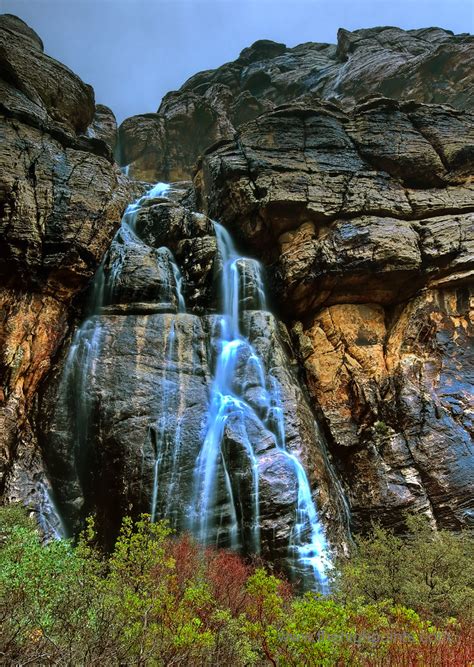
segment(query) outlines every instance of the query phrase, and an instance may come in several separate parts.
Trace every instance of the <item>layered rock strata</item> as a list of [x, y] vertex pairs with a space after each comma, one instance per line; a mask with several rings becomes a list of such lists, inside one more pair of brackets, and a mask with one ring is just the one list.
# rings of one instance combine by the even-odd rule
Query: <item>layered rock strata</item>
[[339, 30], [337, 44], [307, 43], [289, 49], [283, 44], [262, 40], [243, 50], [238, 59], [213, 70], [201, 72], [190, 78], [180, 89], [165, 96], [157, 112], [127, 118], [120, 127], [121, 164], [128, 166], [133, 177], [155, 180], [175, 181], [191, 176], [195, 163], [206, 148], [219, 141], [231, 139], [240, 126], [281, 105], [296, 101], [307, 107], [319, 101], [331, 101], [347, 111], [368, 97], [385, 97], [399, 100], [451, 105], [459, 109], [469, 109], [473, 107], [474, 74], [474, 38], [469, 34], [456, 35], [438, 28], [405, 31], [393, 26], [353, 31]]
[[1, 139], [0, 162], [0, 302], [1, 306], [0, 335], [0, 453], [1, 491], [8, 500], [32, 497], [33, 504], [41, 504], [38, 489], [43, 483], [42, 461], [36, 446], [36, 435], [33, 423], [34, 407], [38, 390], [49, 371], [70, 324], [73, 300], [89, 282], [110, 242], [129, 194], [124, 179], [113, 161], [110, 147], [100, 139], [86, 137], [87, 128], [94, 123], [96, 110], [93, 91], [67, 68], [44, 54], [41, 39], [18, 18], [3, 14], [0, 18], [0, 129]]
[[[219, 219], [236, 237], [244, 252], [265, 263], [275, 316], [255, 316], [249, 326], [263, 357], [287, 379], [288, 436], [309, 470], [325, 520], [337, 542], [344, 513], [336, 501], [340, 494], [324, 454], [326, 440], [348, 496], [355, 530], [365, 530], [373, 518], [402, 530], [405, 510], [428, 514], [434, 525], [456, 529], [473, 523], [472, 489], [473, 279], [473, 118], [472, 114], [473, 38], [438, 29], [407, 31], [389, 27], [338, 33], [338, 45], [306, 44], [291, 49], [268, 41], [257, 42], [218, 70], [199, 73], [164, 99], [158, 112], [127, 119], [117, 131], [112, 111], [94, 102], [93, 90], [62, 65], [45, 55], [40, 38], [18, 18], [0, 16], [0, 101], [2, 144], [0, 155], [0, 299], [2, 304], [0, 330], [0, 458], [3, 498], [22, 499], [40, 509], [49, 502], [44, 456], [67, 522], [75, 530], [88, 510], [97, 510], [104, 534], [113, 535], [123, 512], [145, 510], [151, 501], [139, 479], [149, 482], [154, 438], [144, 425], [158, 410], [170, 323], [175, 320], [178, 346], [170, 368], [170, 397], [179, 402], [168, 412], [185, 416], [187, 433], [196, 434], [212, 367], [212, 313], [216, 307], [215, 272], [216, 241], [208, 218]], [[194, 178], [194, 188], [185, 187], [176, 201], [155, 201], [137, 221], [138, 242], [116, 238], [104, 268], [106, 273], [121, 265], [114, 291], [97, 316], [106, 346], [84, 408], [94, 415], [95, 444], [77, 459], [70, 440], [74, 426], [64, 414], [59, 376], [69, 353], [62, 345], [84, 302], [83, 295], [113, 238], [124, 207], [146, 186], [132, 186], [113, 163], [113, 154], [133, 177], [150, 181]], [[167, 258], [171, 250], [182, 272], [188, 313], [178, 315]], [[284, 470], [268, 476], [264, 505], [271, 511]], [[37, 447], [39, 393], [41, 400], [43, 450]], [[91, 468], [84, 478], [83, 455]], [[310, 422], [316, 412], [320, 432]], [[182, 452], [195, 446], [192, 436]], [[188, 388], [177, 396], [179, 382]], [[182, 475], [190, 473], [183, 458]]]
[[291, 327], [309, 389], [320, 414], [349, 493], [355, 528], [363, 528], [374, 518], [400, 528], [406, 510], [425, 512], [439, 526], [457, 528], [471, 524], [473, 476], [472, 423], [474, 207], [472, 174], [474, 150], [473, 114], [451, 108], [380, 99], [358, 106], [350, 114], [328, 105], [289, 105], [263, 115], [242, 127], [233, 139], [205, 152], [195, 179], [201, 205], [207, 213], [220, 219], [268, 264], [276, 307]]

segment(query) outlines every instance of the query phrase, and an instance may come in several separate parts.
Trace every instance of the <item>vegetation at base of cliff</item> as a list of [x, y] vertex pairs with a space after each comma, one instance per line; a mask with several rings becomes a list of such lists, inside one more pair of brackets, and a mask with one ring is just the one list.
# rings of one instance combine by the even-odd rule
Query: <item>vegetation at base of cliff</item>
[[53, 541], [43, 546], [35, 526], [22, 508], [15, 506], [0, 509], [0, 660], [1, 664], [122, 665], [277, 665], [281, 666], [380, 665], [467, 665], [471, 664], [473, 541], [469, 535], [433, 534], [421, 519], [408, 519], [412, 537], [405, 541], [376, 526], [371, 536], [358, 540], [351, 559], [335, 570], [332, 596], [313, 594], [297, 595], [289, 584], [257, 563], [250, 563], [229, 552], [199, 549], [187, 536], [174, 539], [165, 523], [152, 524], [146, 516], [135, 523], [126, 518], [113, 553], [106, 557], [95, 547], [92, 521], [76, 547], [68, 541]]
[[359, 598], [368, 603], [376, 603], [383, 600], [390, 600], [395, 604], [407, 606], [433, 621], [441, 621], [446, 618], [455, 617], [470, 622], [474, 620], [474, 539], [471, 533], [455, 533], [444, 530], [434, 532], [424, 516], [407, 515], [408, 536], [398, 536], [378, 526], [374, 526], [370, 536], [357, 538], [350, 560], [341, 562], [335, 573], [334, 587], [338, 601], [344, 603]]

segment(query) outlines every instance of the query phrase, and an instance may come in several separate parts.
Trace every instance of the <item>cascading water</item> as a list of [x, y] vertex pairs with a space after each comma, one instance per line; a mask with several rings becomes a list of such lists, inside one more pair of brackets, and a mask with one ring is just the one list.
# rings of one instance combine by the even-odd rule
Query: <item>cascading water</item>
[[67, 531], [62, 521], [51, 490], [48, 484], [44, 481], [40, 481], [37, 487], [38, 495], [38, 522], [42, 533], [46, 541], [61, 539], [67, 537]]
[[[311, 570], [320, 588], [324, 589], [327, 584], [327, 570], [329, 566], [326, 541], [316, 510], [307, 476], [301, 463], [295, 455], [286, 450], [285, 427], [277, 380], [266, 372], [263, 363], [248, 340], [241, 332], [242, 312], [253, 310], [261, 311], [267, 309], [261, 266], [256, 260], [243, 257], [238, 254], [228, 232], [218, 222], [214, 224], [222, 265], [220, 277], [222, 314], [218, 322], [216, 370], [212, 386], [205, 439], [196, 463], [194, 496], [195, 516], [193, 531], [204, 544], [222, 540], [222, 533], [227, 533], [227, 542], [231, 547], [255, 554], [260, 553], [259, 488], [259, 469], [257, 453], [248, 436], [243, 440], [252, 475], [251, 491], [248, 500], [251, 510], [250, 530], [246, 531], [238, 519], [239, 513], [225, 457], [222, 450], [227, 421], [239, 422], [244, 431], [247, 417], [261, 421], [263, 426], [273, 432], [278, 449], [291, 465], [297, 480], [297, 501], [288, 558], [299, 570]], [[242, 382], [237, 381], [235, 370], [244, 354], [246, 358], [247, 371], [256, 373], [262, 390], [257, 408], [245, 399], [245, 373]], [[215, 526], [216, 487], [220, 475], [223, 479], [229, 509], [227, 526]]]
[[[149, 511], [152, 521], [167, 518], [174, 530], [188, 530], [203, 544], [232, 548], [244, 554], [258, 554], [273, 559], [309, 587], [325, 590], [329, 563], [325, 537], [319, 520], [307, 475], [297, 453], [305, 441], [298, 435], [304, 421], [308, 442], [318, 443], [314, 421], [291, 370], [278, 331], [278, 324], [268, 309], [260, 262], [239, 255], [226, 228], [194, 213], [194, 223], [181, 212], [184, 228], [177, 224], [168, 185], [159, 183], [127, 208], [114, 241], [94, 280], [89, 315], [76, 332], [67, 357], [58, 394], [59, 409], [52, 436], [60, 450], [65, 439], [73, 453], [74, 472], [68, 468], [71, 481], [61, 503], [75, 516], [74, 530], [80, 525], [80, 502], [89, 500], [82, 514], [104, 506], [120, 520], [119, 513], [132, 506], [134, 512]], [[160, 225], [164, 222], [191, 236], [201, 229], [212, 241], [214, 267], [218, 266], [219, 314], [203, 315], [185, 311], [182, 276], [170, 250], [162, 245], [166, 235]], [[128, 455], [126, 472], [114, 467], [123, 450]], [[117, 484], [121, 506], [116, 508], [108, 487]], [[123, 369], [134, 368], [129, 387], [124, 387]], [[90, 469], [98, 460], [110, 473], [105, 476]], [[306, 417], [288, 414], [301, 408]], [[180, 235], [172, 241], [179, 248]]]
[[[83, 487], [87, 486], [87, 463], [90, 447], [94, 436], [90, 387], [94, 384], [97, 364], [101, 356], [103, 332], [100, 314], [103, 307], [112, 302], [120, 279], [126, 250], [130, 245], [139, 240], [135, 231], [136, 220], [140, 209], [152, 200], [164, 197], [170, 186], [164, 183], [157, 183], [141, 197], [127, 207], [111, 247], [115, 247], [114, 257], [107, 267], [107, 255], [100, 266], [93, 281], [87, 309], [89, 314], [76, 331], [65, 362], [58, 394], [59, 406], [65, 414], [71, 415], [69, 427], [72, 433], [74, 464], [79, 479]], [[174, 289], [178, 312], [184, 312], [184, 300], [181, 289], [182, 276], [171, 252], [166, 248], [170, 273], [173, 277]], [[160, 447], [155, 445], [155, 487], [157, 483], [160, 454]], [[156, 493], [154, 489], [151, 512], [156, 514]], [[74, 405], [73, 416], [67, 405]], [[155, 430], [159, 437], [160, 430], [158, 426]]]
[[[165, 361], [162, 377], [163, 388], [162, 401], [158, 418], [154, 426], [153, 445], [155, 456], [153, 475], [153, 486], [151, 508], [151, 521], [166, 517], [175, 528], [179, 517], [173, 517], [174, 508], [172, 498], [174, 492], [180, 492], [176, 487], [176, 479], [179, 472], [176, 468], [177, 457], [179, 446], [179, 422], [174, 430], [168, 428], [169, 415], [172, 414], [176, 397], [166, 387], [169, 371], [174, 360], [176, 339], [175, 328], [175, 322], [172, 321], [166, 342]], [[167, 485], [167, 496], [164, 510], [159, 518], [158, 505], [160, 486], [160, 475], [161, 467], [165, 458], [171, 458], [172, 462]], [[180, 307], [184, 300], [181, 293], [179, 299]]]

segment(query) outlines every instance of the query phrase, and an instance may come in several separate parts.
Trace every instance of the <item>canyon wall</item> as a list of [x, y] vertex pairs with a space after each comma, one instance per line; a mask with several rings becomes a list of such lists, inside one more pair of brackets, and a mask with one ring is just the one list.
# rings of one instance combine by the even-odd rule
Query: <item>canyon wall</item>
[[0, 19], [0, 310], [0, 451], [1, 493], [6, 500], [25, 499], [34, 507], [41, 505], [45, 477], [42, 455], [38, 449], [34, 413], [39, 389], [50, 371], [56, 354], [74, 318], [75, 299], [90, 281], [119, 223], [123, 209], [130, 196], [127, 182], [113, 161], [111, 146], [101, 137], [103, 107], [96, 109], [93, 90], [64, 66], [44, 54], [41, 39], [17, 17], [2, 15]]
[[[34, 509], [41, 505], [41, 487], [51, 479], [72, 527], [76, 530], [86, 511], [97, 511], [112, 533], [122, 513], [146, 509], [151, 499], [142, 493], [138, 453], [151, 416], [162, 405], [160, 375], [172, 298], [155, 292], [171, 282], [159, 249], [171, 249], [184, 278], [188, 314], [179, 316], [180, 365], [190, 383], [179, 409], [188, 414], [190, 434], [197, 427], [193, 416], [205, 404], [211, 369], [202, 345], [210, 347], [209, 318], [215, 310], [215, 239], [208, 219], [217, 219], [232, 232], [242, 251], [264, 262], [274, 318], [263, 328], [255, 321], [255, 338], [276, 340], [285, 352], [270, 362], [296, 381], [287, 410], [299, 424], [287, 425], [308, 472], [323, 518], [339, 542], [344, 509], [335, 497], [333, 470], [348, 498], [354, 530], [365, 530], [374, 519], [401, 530], [407, 509], [426, 514], [435, 526], [458, 529], [474, 522], [472, 440], [474, 210], [473, 38], [435, 28], [406, 32], [392, 27], [339, 32], [337, 45], [308, 43], [291, 49], [263, 40], [244, 50], [236, 61], [195, 76], [164, 99], [158, 111], [125, 120], [117, 131], [112, 111], [94, 103], [93, 91], [62, 65], [44, 55], [40, 38], [16, 17], [0, 16], [1, 164], [0, 189], [1, 360], [0, 369], [2, 494], [5, 500], [23, 499]], [[67, 442], [73, 425], [55, 415], [68, 348], [64, 346], [81, 317], [87, 288], [114, 236], [125, 206], [151, 182], [185, 180], [178, 202], [156, 201], [143, 218], [142, 243], [126, 261], [122, 291], [101, 313], [107, 345], [93, 393], [96, 435], [94, 473], [84, 485]], [[112, 154], [128, 172], [130, 179], [121, 174]], [[281, 470], [272, 483], [285, 479]]]
[[263, 40], [242, 51], [238, 59], [215, 70], [199, 73], [165, 97], [157, 113], [129, 118], [119, 127], [123, 159], [132, 174], [156, 178], [193, 178], [198, 205], [208, 216], [221, 220], [248, 250], [265, 262], [271, 284], [275, 310], [290, 329], [308, 391], [349, 496], [354, 529], [363, 529], [374, 519], [402, 529], [406, 510], [424, 512], [435, 525], [456, 529], [472, 523], [473, 454], [472, 443], [474, 200], [473, 172], [474, 150], [472, 95], [474, 80], [474, 38], [435, 28], [405, 31], [393, 27], [339, 32], [337, 45], [308, 43], [293, 48]]
[[205, 154], [195, 180], [203, 208], [245, 239], [254, 253], [267, 259], [277, 310], [290, 327], [307, 384], [347, 488], [355, 527], [365, 527], [373, 518], [400, 527], [406, 509], [424, 512], [440, 526], [457, 528], [472, 521], [472, 358], [474, 225], [472, 171], [472, 115], [466, 112], [383, 99], [361, 105], [348, 114], [327, 106], [291, 106], [271, 112], [241, 128], [236, 139]]

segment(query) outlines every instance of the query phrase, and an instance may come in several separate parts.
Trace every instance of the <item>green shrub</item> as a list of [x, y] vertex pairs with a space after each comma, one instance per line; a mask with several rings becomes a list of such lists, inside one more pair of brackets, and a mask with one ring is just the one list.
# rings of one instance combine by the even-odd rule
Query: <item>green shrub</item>
[[340, 602], [358, 598], [369, 603], [384, 600], [409, 607], [433, 620], [442, 620], [453, 616], [469, 623], [473, 621], [474, 599], [474, 539], [470, 532], [453, 533], [445, 530], [432, 531], [427, 518], [420, 516], [407, 516], [409, 535], [404, 538], [376, 525], [369, 536], [356, 538], [353, 552], [349, 561], [340, 563], [335, 575], [334, 587]]
[[[5, 664], [117, 665], [228, 665], [243, 666], [277, 665], [283, 667], [350, 665], [467, 665], [471, 659], [472, 633], [466, 612], [469, 601], [469, 539], [441, 533], [434, 535], [419, 519], [409, 519], [412, 537], [405, 541], [377, 527], [370, 538], [360, 539], [351, 561], [341, 566], [332, 598], [313, 593], [297, 596], [287, 582], [231, 553], [200, 548], [187, 536], [174, 539], [166, 523], [151, 523], [147, 515], [134, 522], [126, 517], [112, 555], [105, 556], [96, 550], [92, 520], [76, 546], [65, 540], [42, 545], [37, 529], [21, 507], [0, 508], [0, 663]], [[460, 620], [447, 618], [457, 611]]]

